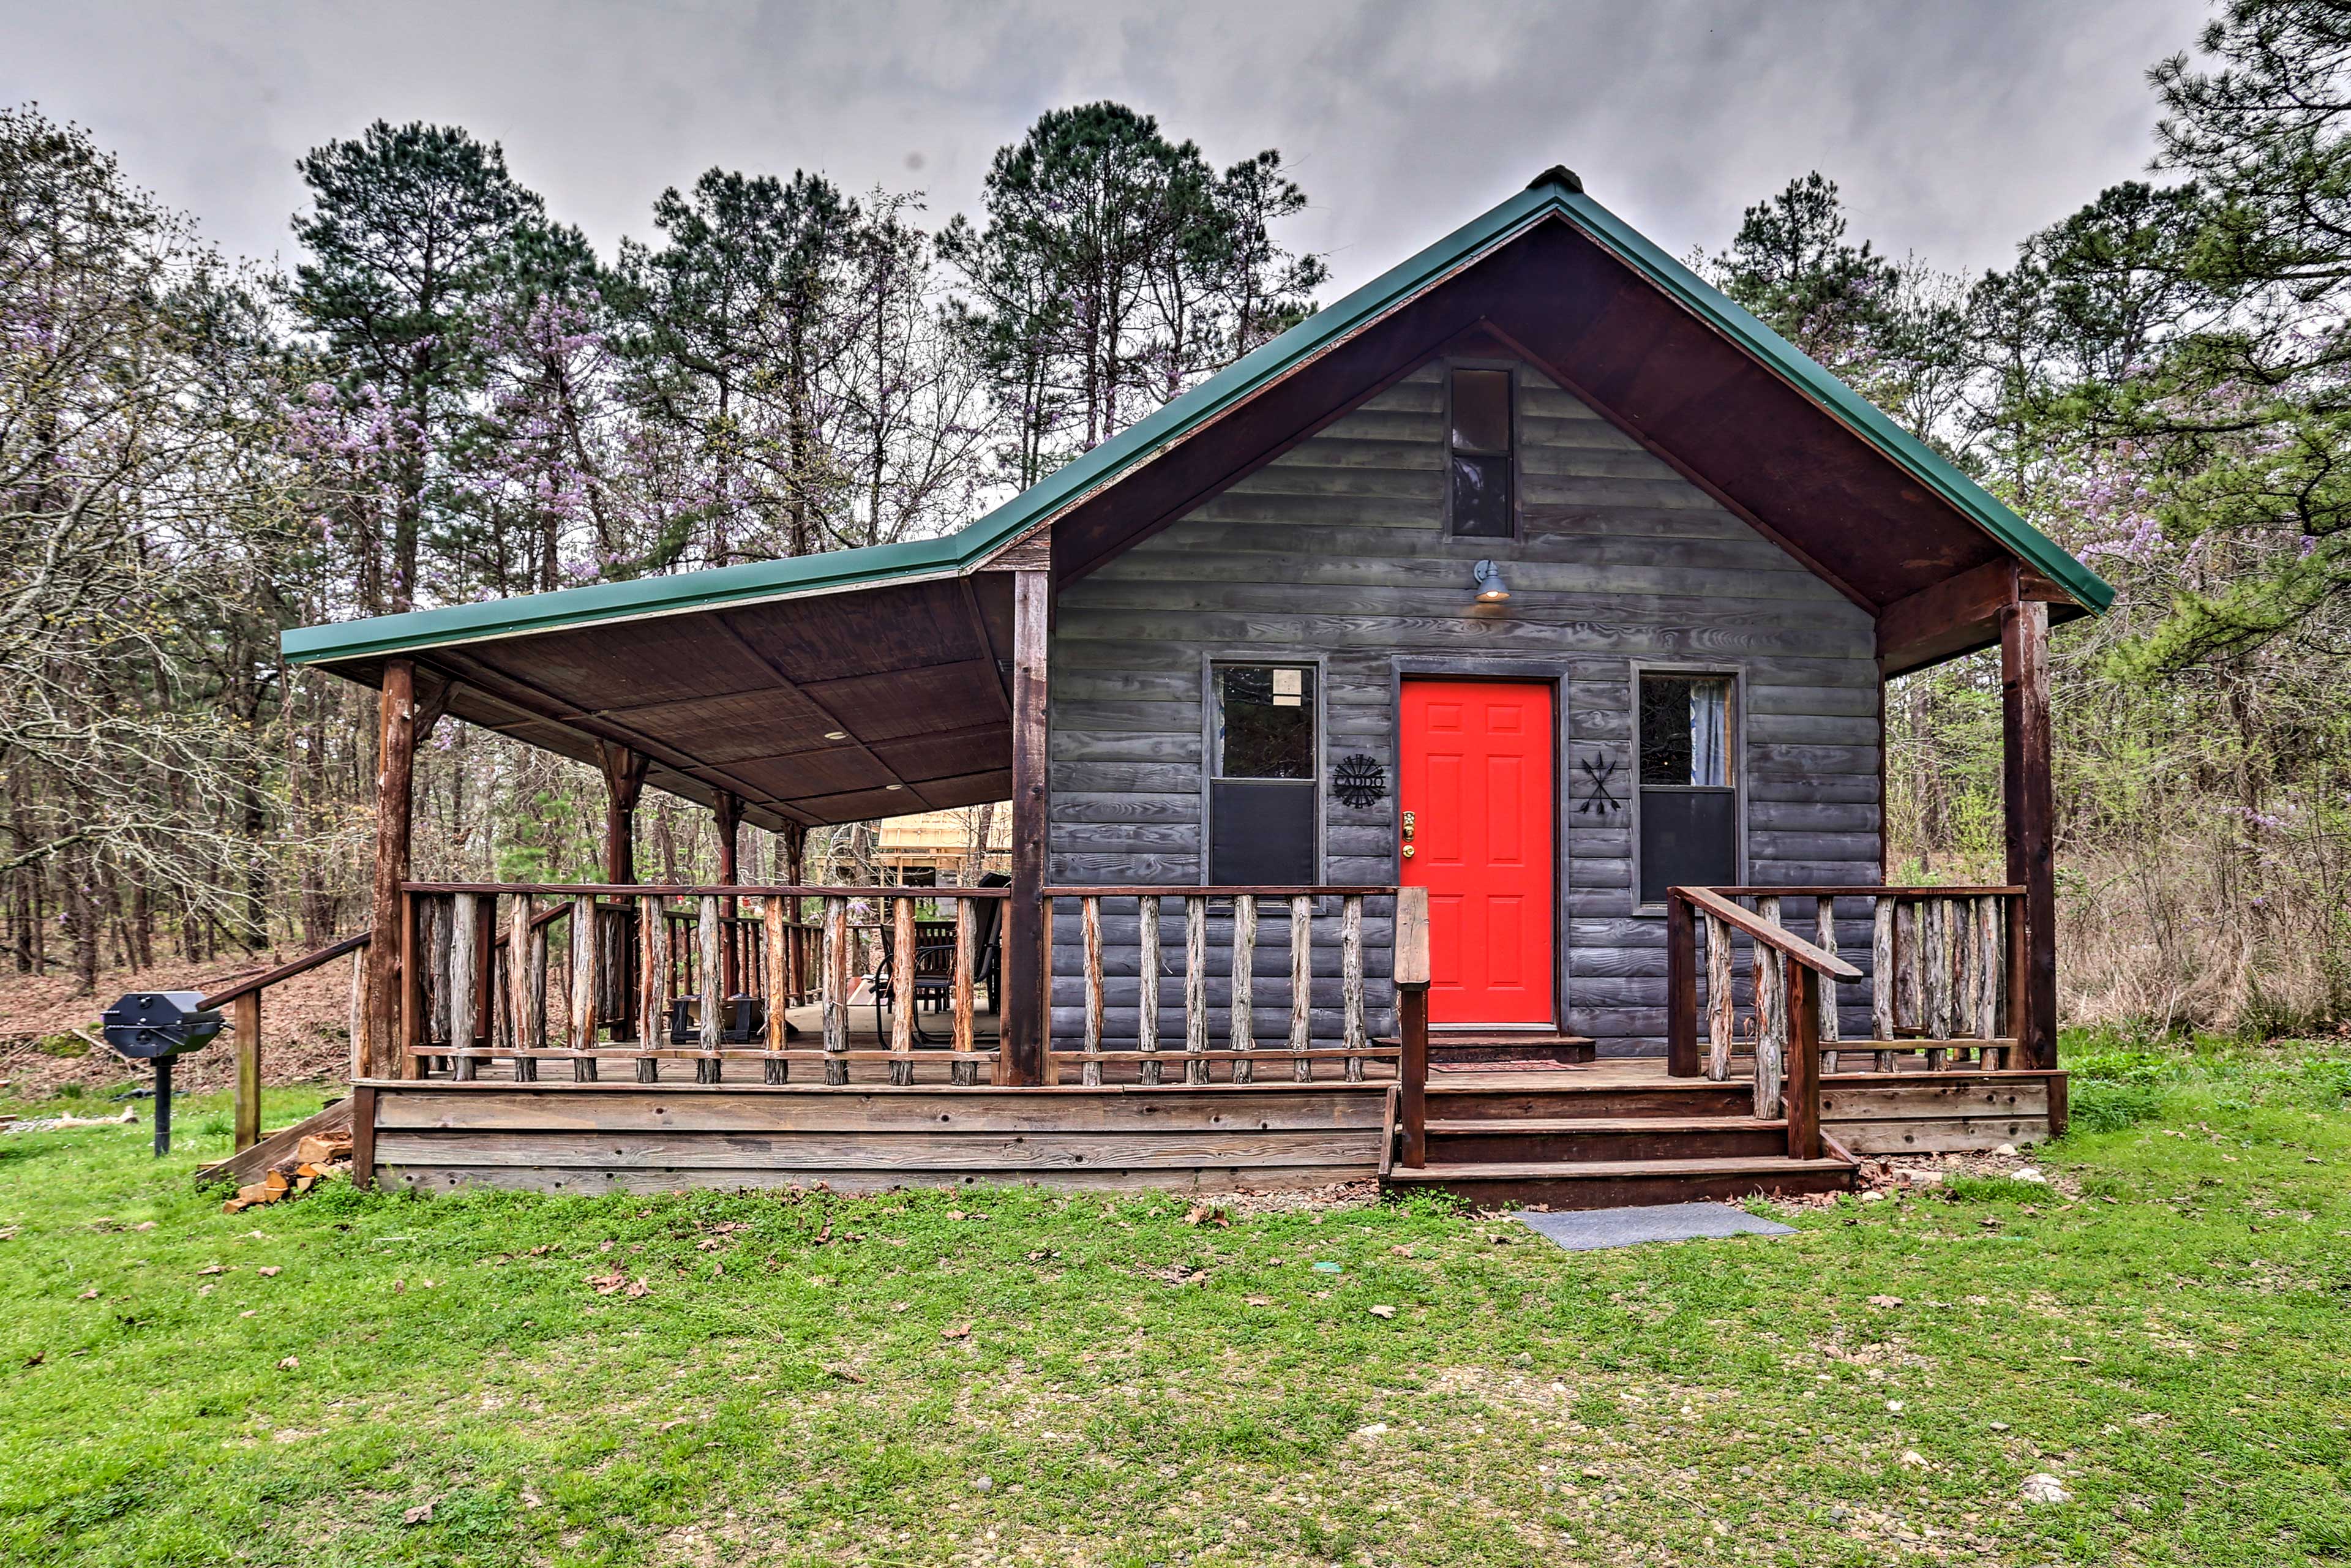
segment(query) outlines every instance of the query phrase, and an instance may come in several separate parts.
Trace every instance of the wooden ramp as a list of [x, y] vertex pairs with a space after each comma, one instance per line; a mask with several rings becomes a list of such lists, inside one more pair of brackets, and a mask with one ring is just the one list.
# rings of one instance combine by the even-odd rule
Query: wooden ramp
[[263, 1174], [282, 1161], [291, 1157], [301, 1139], [307, 1135], [351, 1132], [353, 1125], [352, 1100], [346, 1098], [331, 1103], [304, 1120], [272, 1134], [227, 1160], [198, 1168], [193, 1178], [198, 1186], [224, 1182], [241, 1186], [260, 1179]]

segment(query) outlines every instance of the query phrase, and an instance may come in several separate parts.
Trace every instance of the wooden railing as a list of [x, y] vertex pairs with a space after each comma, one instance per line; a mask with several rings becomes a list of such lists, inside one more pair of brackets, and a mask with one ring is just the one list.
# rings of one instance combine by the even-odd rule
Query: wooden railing
[[[1754, 966], [1756, 1007], [1759, 1023], [1754, 1050], [1753, 1105], [1757, 1118], [1785, 1117], [1789, 1156], [1797, 1159], [1817, 1159], [1821, 1151], [1819, 1122], [1823, 1016], [1834, 1009], [1836, 982], [1861, 980], [1862, 972], [1826, 948], [1803, 940], [1764, 914], [1748, 910], [1719, 890], [1675, 886], [1668, 899], [1685, 904], [1708, 924], [1710, 972], [1719, 977], [1710, 996], [1729, 994], [1729, 953], [1732, 930], [1748, 935], [1761, 960]], [[1720, 1079], [1727, 1075], [1729, 1055], [1727, 1030], [1717, 1040], [1708, 1075]], [[1723, 960], [1719, 971], [1712, 961], [1718, 954]]]
[[[1907, 886], [1673, 888], [1668, 894], [1668, 1065], [1676, 1076], [1727, 1077], [1734, 1050], [1745, 1044], [1761, 1059], [1783, 1040], [1787, 1009], [1780, 1001], [1785, 966], [1767, 942], [1761, 964], [1750, 950], [1742, 976], [1734, 933], [1753, 934], [1757, 924], [1782, 932], [1785, 916], [1809, 912], [1815, 947], [1833, 957], [1838, 953], [1838, 905], [1866, 904], [1871, 936], [1870, 1024], [1866, 1039], [1842, 1039], [1835, 985], [1823, 981], [1820, 1012], [1824, 1071], [1849, 1069], [1857, 1055], [1877, 1072], [1897, 1072], [1904, 1055], [1919, 1055], [1929, 1071], [1991, 1070], [2019, 1064], [2017, 1020], [2026, 1009], [2022, 888], [2009, 886]], [[1698, 934], [1704, 930], [1704, 1006], [1707, 1051], [1701, 1063], [1698, 1049], [1700, 988]], [[1744, 924], [1721, 913], [1724, 904], [1746, 916]]]
[[263, 1037], [263, 998], [267, 989], [348, 954], [353, 956], [350, 1011], [351, 1039], [360, 1039], [366, 956], [371, 935], [364, 932], [340, 940], [282, 965], [236, 981], [200, 1000], [201, 1009], [230, 1008], [235, 1068], [233, 1100], [233, 1137], [235, 1152], [241, 1153], [259, 1141]]
[[[1079, 1015], [1075, 1030], [1055, 1030], [1048, 1082], [1073, 1065], [1083, 1086], [1102, 1084], [1106, 1067], [1130, 1065], [1144, 1085], [1268, 1082], [1311, 1082], [1320, 1065], [1336, 1062], [1344, 1082], [1364, 1082], [1366, 1062], [1395, 1061], [1399, 1048], [1373, 1040], [1366, 998], [1366, 921], [1387, 918], [1397, 890], [1391, 886], [1069, 886], [1044, 889], [1049, 943], [1074, 939], [1078, 946]], [[1122, 1030], [1113, 1040], [1112, 982], [1118, 982]], [[1105, 963], [1106, 947], [1117, 950], [1116, 963]], [[1074, 1036], [1076, 1050], [1058, 1044]]]
[[[508, 1061], [517, 1080], [536, 1081], [541, 1062], [569, 1063], [575, 1081], [596, 1082], [605, 1061], [630, 1062], [637, 1082], [660, 1082], [664, 1062], [692, 1061], [696, 1082], [716, 1083], [727, 1060], [758, 1061], [768, 1083], [789, 1083], [794, 1062], [820, 1065], [826, 1084], [847, 1084], [853, 1061], [886, 1061], [892, 1084], [914, 1082], [918, 1007], [927, 998], [950, 1015], [946, 1057], [955, 1084], [976, 1084], [998, 1055], [977, 1040], [974, 1021], [981, 917], [1007, 896], [1004, 889], [460, 883], [404, 884], [402, 1054], [412, 1076], [440, 1061], [460, 1081], [475, 1077], [483, 1061]], [[919, 904], [946, 911], [954, 950], [938, 986], [892, 983], [885, 1048], [851, 1049], [851, 998], [868, 970], [862, 949], [887, 950], [914, 958]], [[796, 1048], [787, 1010], [808, 1000], [820, 1004], [820, 1044]], [[567, 1022], [559, 1039], [550, 1031], [550, 997], [562, 997]], [[558, 969], [551, 948], [559, 924], [567, 950]], [[852, 904], [872, 918], [852, 920]], [[754, 904], [757, 914], [726, 913]]]

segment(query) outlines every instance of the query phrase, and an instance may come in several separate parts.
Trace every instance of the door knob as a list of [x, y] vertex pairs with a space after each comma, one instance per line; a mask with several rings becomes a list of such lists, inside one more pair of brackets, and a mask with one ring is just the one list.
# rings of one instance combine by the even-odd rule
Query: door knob
[[1408, 843], [1403, 846], [1401, 852], [1404, 859], [1408, 860], [1414, 858], [1416, 847]]

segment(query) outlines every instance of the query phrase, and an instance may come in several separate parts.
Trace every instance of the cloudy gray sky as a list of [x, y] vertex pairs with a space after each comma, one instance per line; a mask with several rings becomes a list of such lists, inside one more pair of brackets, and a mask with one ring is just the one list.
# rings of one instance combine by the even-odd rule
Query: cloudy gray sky
[[925, 190], [935, 218], [974, 206], [989, 156], [1046, 108], [1109, 96], [1152, 113], [1219, 162], [1279, 146], [1314, 202], [1290, 242], [1328, 254], [1341, 286], [1356, 284], [1561, 162], [1578, 169], [1594, 195], [1674, 252], [1725, 240], [1743, 205], [1815, 166], [1842, 183], [1859, 233], [1961, 271], [2005, 263], [2017, 239], [2145, 166], [2155, 113], [2144, 69], [2195, 39], [2202, 0], [1588, 0], [1552, 4], [1291, 4], [1285, 0], [771, 3], [746, 0], [457, 4], [195, 0], [0, 0], [0, 101], [35, 100], [118, 150], [130, 173], [245, 256], [284, 255], [301, 151], [380, 118], [454, 121], [504, 144], [513, 171], [608, 251], [622, 234], [644, 235], [653, 196], [715, 163], [762, 172], [820, 169], [844, 185]]

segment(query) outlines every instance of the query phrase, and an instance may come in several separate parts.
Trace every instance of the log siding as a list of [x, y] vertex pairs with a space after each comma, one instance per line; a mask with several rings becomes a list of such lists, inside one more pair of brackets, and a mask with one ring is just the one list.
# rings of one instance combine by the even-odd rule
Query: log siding
[[[1447, 668], [1561, 680], [1562, 1023], [1613, 1055], [1662, 1051], [1667, 961], [1663, 915], [1634, 907], [1635, 668], [1702, 668], [1739, 676], [1745, 881], [1778, 884], [1866, 884], [1879, 880], [1879, 684], [1871, 617], [1566, 391], [1519, 366], [1520, 539], [1450, 538], [1445, 528], [1444, 364], [1432, 361], [1098, 570], [1061, 587], [1050, 654], [1049, 882], [1199, 884], [1203, 878], [1205, 726], [1209, 666], [1235, 660], [1313, 664], [1319, 674], [1323, 779], [1322, 876], [1337, 884], [1395, 882], [1397, 672]], [[1134, 916], [1104, 919], [1103, 1038], [1123, 1043], [1137, 1035], [1140, 939]], [[1052, 1025], [1057, 1042], [1078, 1040], [1085, 1028], [1078, 910], [1058, 912]], [[1259, 1035], [1278, 1038], [1288, 1027], [1289, 953], [1269, 922], [1253, 965]], [[1387, 909], [1365, 913], [1364, 984], [1380, 1032], [1393, 1032]], [[1386, 770], [1387, 798], [1358, 809], [1332, 797], [1326, 782], [1342, 759], [1361, 753]], [[1483, 556], [1502, 562], [1512, 597], [1502, 606], [1473, 606], [1469, 568]], [[1210, 985], [1221, 1007], [1229, 976], [1230, 919], [1217, 919], [1208, 933]], [[1870, 950], [1867, 907], [1839, 910], [1840, 947]], [[1588, 762], [1606, 771], [1621, 810], [1587, 810]], [[1868, 1030], [1868, 990], [1850, 986], [1840, 1000], [1855, 1038]], [[1316, 1012], [1339, 1016], [1341, 977], [1317, 968]], [[1182, 994], [1181, 955], [1170, 946], [1160, 1005]]]

